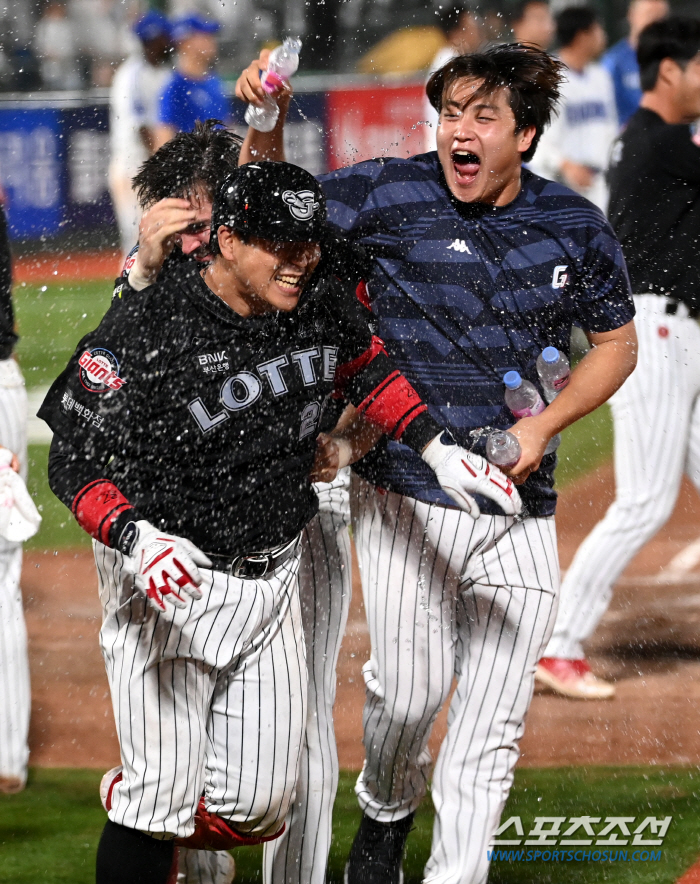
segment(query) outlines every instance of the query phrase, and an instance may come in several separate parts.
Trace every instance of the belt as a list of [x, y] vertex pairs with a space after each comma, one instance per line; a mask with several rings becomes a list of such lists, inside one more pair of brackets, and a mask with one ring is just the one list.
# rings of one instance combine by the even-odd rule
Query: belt
[[262, 579], [276, 570], [288, 561], [295, 554], [300, 538], [300, 534], [291, 541], [273, 549], [247, 555], [227, 556], [205, 553], [212, 562], [212, 570], [220, 571], [241, 579]]
[[700, 306], [691, 308], [685, 303], [670, 297], [666, 297], [665, 313], [668, 315], [675, 315], [679, 312], [679, 308], [684, 308], [687, 312], [687, 316], [691, 319], [697, 319], [700, 315]]

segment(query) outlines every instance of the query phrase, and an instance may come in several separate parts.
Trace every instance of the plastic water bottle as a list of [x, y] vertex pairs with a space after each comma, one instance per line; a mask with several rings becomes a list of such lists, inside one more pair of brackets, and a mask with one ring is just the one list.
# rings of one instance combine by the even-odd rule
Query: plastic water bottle
[[538, 415], [544, 410], [545, 404], [536, 388], [531, 382], [522, 379], [518, 371], [510, 371], [505, 374], [503, 379], [506, 387], [505, 402], [516, 418], [523, 418]]
[[549, 404], [555, 399], [559, 392], [566, 387], [570, 379], [570, 366], [567, 357], [556, 348], [552, 347], [546, 347], [537, 359], [536, 367], [543, 389], [545, 398]]
[[262, 106], [249, 104], [245, 114], [245, 120], [248, 125], [261, 132], [269, 132], [274, 128], [279, 116], [279, 108], [276, 101], [272, 97], [270, 93], [283, 84], [297, 71], [299, 64], [299, 57], [302, 41], [297, 38], [286, 38], [281, 46], [276, 47], [270, 54], [268, 64], [268, 70], [263, 73], [261, 79], [262, 86], [267, 94]]
[[501, 430], [494, 430], [488, 436], [486, 444], [486, 457], [489, 462], [501, 468], [508, 469], [514, 466], [520, 458], [522, 453], [521, 447], [516, 437], [507, 431]]
[[[511, 411], [516, 418], [530, 417], [541, 413], [546, 407], [537, 389], [531, 382], [522, 379], [518, 371], [508, 371], [503, 378], [506, 386], [505, 401]], [[557, 450], [561, 442], [561, 438], [558, 433], [549, 442], [544, 452], [545, 456]]]

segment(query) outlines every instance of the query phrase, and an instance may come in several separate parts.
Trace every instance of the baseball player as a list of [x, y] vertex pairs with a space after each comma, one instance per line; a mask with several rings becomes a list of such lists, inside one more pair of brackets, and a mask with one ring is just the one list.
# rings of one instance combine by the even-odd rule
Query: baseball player
[[606, 44], [606, 34], [593, 9], [583, 6], [570, 6], [556, 14], [557, 40], [560, 46], [559, 55], [567, 67], [559, 109], [551, 124], [545, 131], [530, 166], [537, 174], [563, 182], [606, 211], [608, 194], [605, 176], [609, 161], [611, 147], [619, 129], [612, 78], [604, 67], [596, 62]]
[[[273, 852], [266, 851], [267, 880], [273, 882], [302, 881], [306, 884], [323, 884], [327, 857], [331, 841], [332, 808], [338, 784], [338, 763], [333, 721], [336, 684], [335, 669], [351, 600], [351, 565], [349, 531], [349, 469], [345, 468], [330, 482], [316, 482], [313, 486], [319, 500], [319, 511], [302, 532], [299, 584], [302, 622], [305, 632], [309, 678], [308, 713], [299, 775], [294, 802]], [[124, 272], [134, 289], [144, 289], [165, 265], [181, 261], [183, 255], [202, 264], [210, 261], [209, 236], [212, 197], [225, 175], [238, 165], [239, 139], [212, 120], [197, 124], [193, 133], [179, 133], [144, 164], [135, 181], [144, 210], [138, 249], [128, 258]], [[211, 884], [217, 879], [211, 868], [217, 864], [223, 882], [232, 869], [232, 860], [228, 853], [214, 854], [184, 849], [179, 850], [181, 881]], [[324, 417], [324, 425], [330, 429], [339, 413], [332, 402]], [[348, 272], [347, 260], [342, 269]]]
[[615, 582], [638, 551], [662, 527], [673, 511], [684, 471], [700, 489], [700, 334], [696, 320], [700, 313], [698, 245], [700, 241], [700, 146], [691, 124], [700, 116], [700, 21], [671, 17], [645, 27], [639, 38], [638, 51], [643, 92], [642, 101], [616, 145], [610, 177], [611, 191], [610, 217], [626, 255], [633, 289], [640, 351], [638, 369], [611, 400], [614, 427], [616, 498], [606, 515], [581, 545], [562, 585], [562, 601], [554, 632], [538, 671], [538, 679], [564, 695], [592, 699], [612, 696], [615, 687], [593, 676], [581, 645], [593, 632], [608, 607]]
[[[31, 700], [27, 651], [27, 640], [20, 586], [22, 555], [21, 543], [0, 538], [0, 793], [14, 793], [23, 790], [26, 781], [29, 752], [28, 739]], [[26, 425], [27, 403], [24, 382], [20, 369], [12, 354], [17, 338], [14, 329], [11, 256], [5, 212], [0, 204], [0, 445], [16, 454], [15, 464], [24, 480], [27, 474], [27, 452]]]
[[150, 10], [134, 24], [134, 31], [143, 49], [128, 58], [115, 72], [110, 91], [110, 154], [109, 177], [110, 191], [119, 227], [122, 248], [125, 255], [131, 249], [138, 235], [140, 212], [131, 181], [142, 163], [153, 152], [154, 136], [160, 93], [173, 70], [167, 65], [170, 49], [170, 23], [160, 13]]
[[268, 840], [281, 830], [295, 786], [305, 718], [306, 674], [296, 579], [300, 534], [319, 506], [308, 479], [325, 401], [340, 390], [368, 421], [420, 451], [459, 506], [478, 514], [471, 492], [486, 493], [512, 518], [520, 507], [512, 482], [448, 438], [403, 376], [394, 369], [356, 296], [320, 261], [325, 219], [324, 195], [310, 173], [285, 163], [252, 163], [225, 179], [212, 209], [213, 261], [198, 272], [189, 263], [165, 273], [149, 290], [136, 293], [120, 280], [111, 307], [97, 330], [85, 337], [48, 394], [39, 414], [54, 430], [49, 469], [51, 487], [93, 537], [103, 610], [101, 643], [111, 687], [123, 767], [107, 786], [104, 797], [109, 817], [98, 848], [97, 883], [165, 882], [174, 871], [173, 841], [187, 847], [221, 849]]
[[[552, 628], [559, 578], [554, 520], [553, 455], [543, 456], [550, 437], [605, 401], [632, 371], [635, 359], [634, 311], [621, 249], [603, 216], [591, 203], [564, 187], [522, 170], [551, 115], [561, 80], [561, 63], [539, 50], [514, 43], [455, 58], [431, 77], [427, 93], [440, 112], [437, 153], [364, 162], [322, 177], [331, 225], [350, 240], [360, 242], [374, 258], [367, 289], [385, 344], [432, 410], [464, 444], [477, 426], [509, 427], [520, 440], [523, 455], [512, 470], [530, 517], [515, 523], [484, 502], [477, 522], [466, 521], [407, 447], [390, 440], [354, 466], [352, 509], [372, 650], [364, 671], [367, 694], [364, 716], [365, 764], [355, 789], [364, 815], [347, 867], [347, 882], [398, 883], [405, 842], [414, 812], [425, 794], [432, 764], [426, 747], [431, 728], [455, 678], [457, 685], [431, 788], [436, 814], [432, 849], [424, 880], [433, 884], [477, 884], [488, 877], [487, 850], [510, 788], [538, 660]], [[514, 368], [536, 384], [535, 359], [547, 344], [567, 353], [572, 323], [581, 325], [595, 346], [572, 374], [570, 384], [543, 413], [514, 422], [503, 400], [503, 373]], [[282, 155], [281, 124], [269, 135], [249, 131], [241, 157]], [[262, 101], [259, 72], [267, 62], [263, 55], [240, 76], [236, 94], [245, 101]]]

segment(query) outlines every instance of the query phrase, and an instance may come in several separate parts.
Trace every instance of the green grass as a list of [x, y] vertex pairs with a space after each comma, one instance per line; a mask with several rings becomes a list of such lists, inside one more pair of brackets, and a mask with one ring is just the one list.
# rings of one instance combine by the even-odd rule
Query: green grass
[[[661, 862], [575, 863], [496, 862], [492, 866], [490, 884], [599, 884], [672, 884], [700, 856], [700, 772], [691, 769], [625, 768], [568, 768], [541, 770], [518, 769], [504, 817], [521, 816], [526, 835], [536, 816], [625, 816], [637, 818], [673, 816], [673, 821], [663, 843]], [[17, 796], [0, 796], [0, 884], [88, 884], [94, 880], [94, 855], [105, 817], [97, 793], [101, 772], [90, 770], [32, 769], [28, 789]], [[340, 884], [345, 862], [360, 816], [353, 790], [355, 774], [343, 771], [334, 816], [334, 836], [329, 865], [328, 884]], [[430, 847], [432, 816], [430, 801], [426, 800], [416, 816], [415, 830], [410, 834], [404, 866], [406, 884], [419, 884]], [[237, 850], [237, 884], [257, 884], [263, 880], [260, 870], [261, 849]]]
[[562, 435], [562, 441], [558, 453], [558, 464], [556, 472], [556, 487], [560, 490], [581, 477], [611, 457], [613, 448], [613, 428], [609, 405], [604, 405], [567, 429]]
[[17, 353], [28, 388], [49, 385], [63, 369], [81, 337], [97, 326], [109, 305], [112, 291], [112, 284], [108, 281], [89, 281], [78, 283], [43, 286], [27, 284], [20, 284], [14, 288], [14, 302], [18, 331], [21, 338], [17, 348]]

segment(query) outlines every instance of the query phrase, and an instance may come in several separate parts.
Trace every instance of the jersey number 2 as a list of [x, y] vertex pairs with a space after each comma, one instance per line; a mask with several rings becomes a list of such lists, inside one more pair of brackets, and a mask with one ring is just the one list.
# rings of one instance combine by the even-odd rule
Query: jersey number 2
[[318, 402], [311, 402], [302, 410], [299, 437], [300, 440], [311, 434], [315, 433], [318, 423], [321, 409]]

